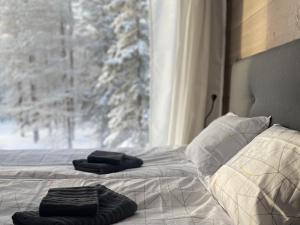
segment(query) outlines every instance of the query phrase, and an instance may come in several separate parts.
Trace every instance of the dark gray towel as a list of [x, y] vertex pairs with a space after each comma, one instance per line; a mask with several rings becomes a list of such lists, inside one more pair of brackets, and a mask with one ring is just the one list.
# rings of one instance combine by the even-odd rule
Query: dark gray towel
[[109, 225], [120, 221], [128, 217], [133, 216], [137, 209], [137, 204], [125, 196], [119, 194], [101, 185], [97, 185], [98, 197], [99, 200], [98, 205], [98, 210], [96, 216], [92, 217], [40, 217], [38, 212], [34, 212], [30, 211], [26, 212], [16, 212], [12, 217], [14, 225]]
[[137, 168], [142, 166], [143, 162], [141, 159], [134, 157], [126, 155], [125, 154], [123, 159], [119, 165], [114, 165], [103, 163], [89, 163], [88, 160], [84, 159], [77, 160], [73, 160], [73, 164], [75, 169], [81, 171], [99, 174], [104, 174], [113, 173], [121, 171], [132, 168]]
[[108, 164], [117, 165], [121, 164], [122, 160], [123, 160], [125, 155], [124, 153], [114, 152], [100, 151], [98, 150], [93, 152], [87, 157], [87, 161], [90, 163], [104, 163]]
[[39, 211], [39, 216], [95, 216], [97, 212], [98, 204], [98, 193], [96, 187], [78, 187], [76, 188], [58, 188], [50, 189], [47, 194], [42, 200], [40, 204]]

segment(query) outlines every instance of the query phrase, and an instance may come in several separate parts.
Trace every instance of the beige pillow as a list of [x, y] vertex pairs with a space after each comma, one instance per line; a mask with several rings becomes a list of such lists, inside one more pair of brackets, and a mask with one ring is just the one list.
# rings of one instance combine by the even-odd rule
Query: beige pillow
[[215, 198], [229, 214], [236, 224], [243, 225], [283, 225], [300, 224], [300, 132], [295, 131], [284, 128], [278, 125], [274, 125], [259, 135], [229, 161], [219, 169], [213, 177], [210, 184], [210, 188]]

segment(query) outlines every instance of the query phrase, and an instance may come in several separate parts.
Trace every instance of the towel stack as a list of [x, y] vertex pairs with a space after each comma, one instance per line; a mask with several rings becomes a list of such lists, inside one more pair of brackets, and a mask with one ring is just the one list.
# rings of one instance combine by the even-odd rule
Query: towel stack
[[59, 188], [49, 190], [47, 196], [42, 201], [40, 205], [39, 212], [28, 211], [26, 212], [17, 212], [12, 217], [14, 225], [107, 225], [119, 222], [120, 221], [133, 215], [137, 209], [137, 204], [128, 198], [109, 189], [101, 185], [91, 187]]
[[73, 160], [73, 164], [75, 169], [81, 171], [99, 174], [104, 174], [113, 173], [121, 171], [132, 168], [137, 168], [142, 166], [143, 162], [142, 160], [136, 157], [130, 156], [123, 153], [114, 152], [100, 151], [96, 151], [92, 153], [85, 159]]
[[73, 188], [60, 188], [50, 189], [47, 195], [42, 200], [40, 204], [39, 211], [40, 216], [48, 217], [51, 216], [92, 216], [96, 215], [98, 207], [98, 193], [96, 187], [75, 187]]

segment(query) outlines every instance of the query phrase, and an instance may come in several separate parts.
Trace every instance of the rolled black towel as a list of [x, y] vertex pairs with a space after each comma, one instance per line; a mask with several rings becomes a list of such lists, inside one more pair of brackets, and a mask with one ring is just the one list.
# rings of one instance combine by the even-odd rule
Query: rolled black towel
[[121, 164], [122, 160], [123, 160], [125, 155], [124, 153], [114, 152], [100, 151], [98, 150], [93, 152], [87, 157], [87, 161], [90, 163], [105, 163], [114, 165], [118, 165]]
[[39, 211], [39, 216], [95, 216], [97, 212], [98, 204], [98, 193], [96, 187], [78, 187], [76, 188], [58, 188], [50, 189], [47, 194], [42, 200], [40, 204]]
[[109, 225], [118, 222], [131, 216], [136, 212], [137, 208], [136, 203], [128, 198], [109, 189], [101, 185], [97, 185], [98, 197], [99, 201], [98, 206], [98, 210], [96, 215], [92, 217], [41, 217], [38, 212], [29, 211], [25, 212], [16, 212], [12, 217], [14, 225]]
[[75, 169], [81, 171], [99, 174], [106, 174], [113, 173], [121, 171], [132, 168], [137, 168], [142, 166], [143, 162], [141, 159], [134, 157], [126, 155], [125, 154], [123, 159], [119, 165], [114, 165], [103, 163], [89, 163], [88, 160], [84, 159], [77, 160], [73, 160], [73, 164]]

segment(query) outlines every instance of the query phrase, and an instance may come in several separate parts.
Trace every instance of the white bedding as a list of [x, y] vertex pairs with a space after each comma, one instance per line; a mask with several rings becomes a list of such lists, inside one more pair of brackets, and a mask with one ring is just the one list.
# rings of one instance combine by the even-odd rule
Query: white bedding
[[138, 211], [134, 216], [123, 221], [117, 224], [128, 225], [232, 225], [232, 221], [218, 203], [211, 196], [199, 179], [197, 170], [191, 163], [186, 160], [184, 153], [184, 146], [173, 150], [170, 148], [158, 148], [146, 150], [136, 149], [124, 149], [124, 152], [131, 154], [136, 155], [144, 160], [144, 164], [142, 168], [127, 170], [123, 172], [106, 175], [98, 175], [75, 171], [71, 163], [73, 159], [83, 158], [93, 150], [47, 151], [30, 150], [24, 151], [0, 151], [0, 225], [12, 225], [11, 217], [14, 212], [18, 211], [37, 210], [40, 200], [46, 193], [49, 188], [91, 185], [100, 183], [115, 191], [125, 195], [137, 202], [138, 206]]

